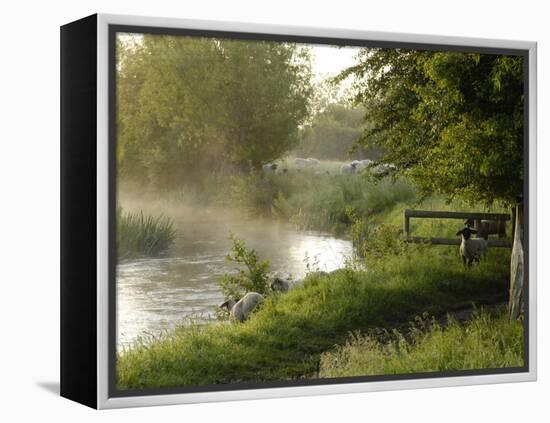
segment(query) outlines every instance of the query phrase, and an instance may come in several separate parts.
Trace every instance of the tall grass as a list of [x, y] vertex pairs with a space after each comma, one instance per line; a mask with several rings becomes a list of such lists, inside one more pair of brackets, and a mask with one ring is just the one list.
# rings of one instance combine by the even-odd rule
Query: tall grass
[[170, 218], [163, 216], [158, 216], [144, 215], [142, 211], [136, 212], [124, 212], [120, 206], [117, 210], [116, 220], [117, 234], [117, 254], [119, 260], [140, 256], [155, 256], [167, 251], [175, 239], [176, 233], [173, 222]]
[[286, 175], [271, 175], [251, 174], [233, 179], [232, 191], [234, 202], [254, 214], [266, 214], [293, 223], [297, 228], [328, 231], [338, 234], [346, 232], [350, 226], [354, 215], [368, 216], [390, 210], [397, 202], [409, 202], [415, 200], [415, 192], [411, 185], [402, 180], [394, 182], [388, 179], [375, 183], [360, 175], [321, 174], [317, 175], [310, 171], [306, 172], [289, 171]]
[[381, 341], [374, 336], [352, 334], [346, 344], [322, 355], [320, 366], [320, 377], [347, 377], [351, 376], [397, 374], [436, 371], [453, 371], [457, 370], [520, 367], [524, 365], [523, 352], [523, 324], [519, 321], [509, 321], [506, 313], [502, 311], [494, 315], [482, 311], [474, 315], [472, 319], [463, 325], [452, 319], [446, 327], [433, 320], [427, 328], [420, 326], [414, 327], [407, 333], [396, 331], [392, 333], [388, 342]]
[[[368, 333], [377, 328], [395, 328], [402, 333], [407, 330], [409, 321], [424, 313], [441, 317], [452, 311], [505, 302], [509, 280], [510, 250], [490, 249], [485, 260], [470, 269], [465, 269], [459, 260], [457, 246], [410, 245], [402, 243], [402, 210], [406, 207], [442, 210], [472, 210], [457, 202], [447, 205], [442, 199], [432, 198], [419, 202], [414, 191], [406, 181], [373, 183], [357, 175], [323, 175], [294, 171], [284, 175], [261, 175], [253, 173], [235, 176], [225, 182], [230, 203], [237, 204], [253, 213], [266, 214], [291, 221], [299, 228], [358, 233], [357, 246], [363, 249], [368, 271], [347, 268], [326, 275], [313, 273], [306, 277], [304, 284], [285, 295], [270, 295], [248, 321], [241, 324], [182, 325], [174, 332], [152, 342], [141, 342], [118, 355], [116, 364], [118, 389], [158, 388], [325, 377], [348, 370], [337, 366], [333, 360], [367, 344], [374, 349], [378, 361], [370, 367], [350, 361], [349, 371], [364, 374], [401, 373], [450, 369], [489, 368], [521, 364], [522, 348], [522, 333], [518, 322], [508, 323], [504, 318], [479, 315], [468, 327], [452, 323], [446, 328], [433, 325], [431, 331], [399, 345], [400, 353], [386, 344], [373, 344], [369, 341], [350, 341], [350, 333]], [[463, 224], [459, 221], [434, 221], [417, 219], [410, 223], [415, 234], [452, 237]], [[243, 252], [233, 251], [233, 257], [249, 268], [263, 267], [256, 257], [249, 257]], [[478, 348], [469, 359], [467, 348]]]
[[435, 257], [432, 251], [413, 248], [406, 255], [388, 256], [384, 263], [368, 271], [341, 270], [327, 275], [311, 274], [305, 281], [302, 287], [292, 290], [286, 295], [271, 296], [264, 301], [261, 308], [242, 324], [221, 324], [202, 326], [182, 326], [172, 334], [149, 344], [137, 344], [131, 349], [119, 355], [117, 361], [117, 382], [120, 389], [152, 388], [309, 378], [318, 376], [321, 354], [346, 341], [350, 332], [358, 330], [365, 332], [378, 327], [399, 327], [424, 312], [438, 316], [444, 315], [451, 310], [456, 310], [504, 301], [509, 277], [508, 257], [500, 251], [489, 251], [490, 259], [470, 269], [464, 269], [456, 256], [456, 249], [442, 248]]

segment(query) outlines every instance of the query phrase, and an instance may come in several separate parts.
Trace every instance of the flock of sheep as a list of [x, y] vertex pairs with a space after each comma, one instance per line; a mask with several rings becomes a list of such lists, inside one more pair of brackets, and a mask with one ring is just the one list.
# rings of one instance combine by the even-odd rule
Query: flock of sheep
[[[475, 262], [479, 262], [485, 255], [488, 249], [488, 236], [496, 233], [500, 237], [505, 236], [505, 221], [478, 220], [475, 225], [478, 229], [472, 229], [474, 222], [471, 218], [464, 222], [465, 227], [457, 232], [456, 235], [461, 237], [461, 243], [459, 248], [459, 252], [464, 265], [470, 266]], [[249, 292], [240, 299], [230, 299], [221, 304], [220, 308], [224, 309], [229, 315], [231, 321], [238, 322], [244, 322], [259, 305], [263, 302], [264, 298], [262, 295], [256, 292]], [[302, 280], [291, 281], [277, 276], [272, 279], [270, 287], [273, 292], [284, 293], [288, 292], [292, 287], [300, 284]], [[326, 272], [318, 272], [319, 274], [326, 275]], [[478, 235], [475, 239], [472, 235]]]
[[[368, 159], [363, 160], [354, 160], [349, 163], [343, 164], [340, 168], [340, 174], [357, 174], [370, 166], [373, 173], [378, 174], [382, 174], [396, 167], [392, 165], [383, 164], [372, 166], [373, 161]], [[298, 171], [307, 170], [314, 170], [319, 167], [321, 161], [315, 158], [300, 158], [298, 157], [294, 159], [294, 166]], [[286, 174], [289, 169], [276, 163], [270, 162], [262, 165], [262, 170], [264, 174]], [[317, 175], [331, 174], [328, 170], [319, 170], [314, 173]]]
[[[229, 299], [219, 306], [222, 309], [229, 313], [230, 321], [237, 322], [244, 322], [256, 308], [263, 302], [264, 298], [262, 295], [256, 292], [248, 292], [240, 299]], [[304, 280], [298, 279], [292, 281], [289, 279], [284, 279], [279, 276], [275, 276], [270, 283], [271, 290], [275, 293], [286, 293], [293, 287], [301, 284]], [[326, 271], [315, 272], [320, 275], [327, 275]]]

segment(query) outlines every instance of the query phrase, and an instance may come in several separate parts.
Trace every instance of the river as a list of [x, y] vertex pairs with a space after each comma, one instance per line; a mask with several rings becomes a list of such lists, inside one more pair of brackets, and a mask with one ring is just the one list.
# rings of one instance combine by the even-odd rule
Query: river
[[288, 224], [265, 220], [219, 219], [219, 213], [198, 213], [174, 218], [178, 235], [168, 256], [157, 258], [144, 258], [118, 263], [116, 280], [117, 294], [117, 349], [131, 345], [141, 335], [158, 335], [163, 332], [172, 330], [176, 324], [192, 320], [202, 323], [214, 319], [216, 307], [224, 300], [217, 284], [223, 274], [232, 271], [233, 266], [227, 263], [225, 258], [230, 249], [229, 233], [233, 234], [246, 242], [247, 247], [256, 249], [261, 259], [270, 260], [270, 271], [298, 278], [305, 276], [308, 268], [330, 271], [343, 267], [353, 253], [352, 241], [337, 238], [325, 233], [310, 231], [299, 231]]

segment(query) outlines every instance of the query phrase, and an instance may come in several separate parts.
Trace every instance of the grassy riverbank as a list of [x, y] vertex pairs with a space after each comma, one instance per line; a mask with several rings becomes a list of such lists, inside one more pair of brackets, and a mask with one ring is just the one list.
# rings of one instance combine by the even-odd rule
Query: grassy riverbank
[[[455, 322], [448, 326], [433, 326], [421, 335], [409, 333], [409, 322], [426, 313], [444, 322], [447, 313], [505, 303], [509, 280], [509, 249], [490, 249], [486, 260], [470, 269], [462, 267], [456, 246], [405, 245], [402, 241], [402, 210], [407, 207], [437, 210], [473, 210], [459, 201], [448, 204], [436, 197], [418, 201], [413, 189], [403, 180], [393, 184], [389, 179], [376, 184], [358, 176], [338, 175], [317, 178], [299, 172], [290, 175], [248, 176], [252, 181], [239, 176], [242, 190], [234, 180], [232, 195], [243, 193], [240, 205], [296, 223], [298, 227], [321, 229], [350, 234], [368, 271], [351, 263], [349, 267], [327, 275], [311, 274], [301, 286], [284, 295], [271, 296], [249, 320], [241, 324], [182, 325], [172, 334], [138, 344], [117, 356], [117, 382], [120, 389], [154, 388], [324, 377], [352, 374], [379, 374], [512, 366], [522, 366], [522, 335], [520, 323], [508, 321], [500, 315], [481, 314], [465, 327]], [[456, 220], [418, 220], [411, 221], [411, 229], [416, 235], [453, 237], [463, 223]], [[368, 334], [395, 329], [401, 332], [404, 345], [385, 339], [373, 341]], [[358, 360], [368, 347], [370, 359]], [[476, 351], [470, 355], [465, 347], [475, 345]], [[362, 333], [361, 337], [350, 341], [351, 333]], [[259, 185], [250, 190], [250, 184], [264, 184], [263, 190]]]
[[494, 314], [483, 312], [474, 313], [473, 318], [462, 325], [453, 319], [444, 327], [435, 321], [429, 322], [417, 321], [408, 332], [395, 331], [377, 336], [356, 333], [350, 336], [346, 344], [322, 355], [319, 377], [342, 377], [376, 375], [453, 371], [465, 369], [482, 369], [519, 367], [523, 366], [523, 324], [519, 321], [510, 322], [504, 310], [500, 310]]
[[[338, 344], [344, 344], [352, 331], [367, 332], [376, 328], [393, 328], [406, 329], [409, 322], [422, 313], [439, 316], [476, 305], [500, 303], [504, 301], [508, 282], [508, 256], [501, 251], [491, 251], [486, 262], [471, 269], [464, 269], [456, 256], [456, 251], [441, 251], [436, 255], [424, 248], [412, 248], [402, 255], [390, 256], [367, 272], [348, 269], [335, 272], [327, 276], [312, 276], [306, 279], [304, 285], [285, 295], [270, 297], [262, 308], [243, 324], [225, 324], [180, 327], [174, 334], [133, 348], [119, 355], [117, 362], [117, 379], [119, 389], [134, 389], [293, 379], [318, 377], [322, 354], [332, 350]], [[489, 342], [481, 344], [489, 356], [498, 345]], [[458, 369], [469, 367], [468, 361], [455, 360], [452, 365]], [[420, 360], [414, 371], [422, 371], [423, 364]]]

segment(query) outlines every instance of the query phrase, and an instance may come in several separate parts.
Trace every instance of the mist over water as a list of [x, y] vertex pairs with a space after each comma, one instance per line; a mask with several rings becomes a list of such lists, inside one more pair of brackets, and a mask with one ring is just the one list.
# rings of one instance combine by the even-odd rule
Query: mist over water
[[231, 243], [228, 238], [231, 233], [246, 242], [247, 247], [255, 249], [262, 260], [270, 260], [270, 272], [301, 279], [309, 269], [331, 271], [342, 267], [353, 254], [353, 248], [350, 240], [336, 238], [330, 234], [314, 231], [300, 231], [289, 224], [268, 219], [252, 219], [235, 210], [208, 208], [190, 208], [153, 201], [143, 202], [134, 198], [121, 199], [123, 207], [130, 210], [140, 208], [148, 212], [161, 213], [174, 219], [177, 237], [169, 253], [164, 257], [135, 259], [121, 262], [117, 267], [117, 348], [129, 346], [141, 335], [157, 335], [191, 319], [201, 323], [214, 319], [216, 307], [224, 300], [217, 283], [223, 274], [234, 271], [231, 264], [224, 259], [230, 250]]

